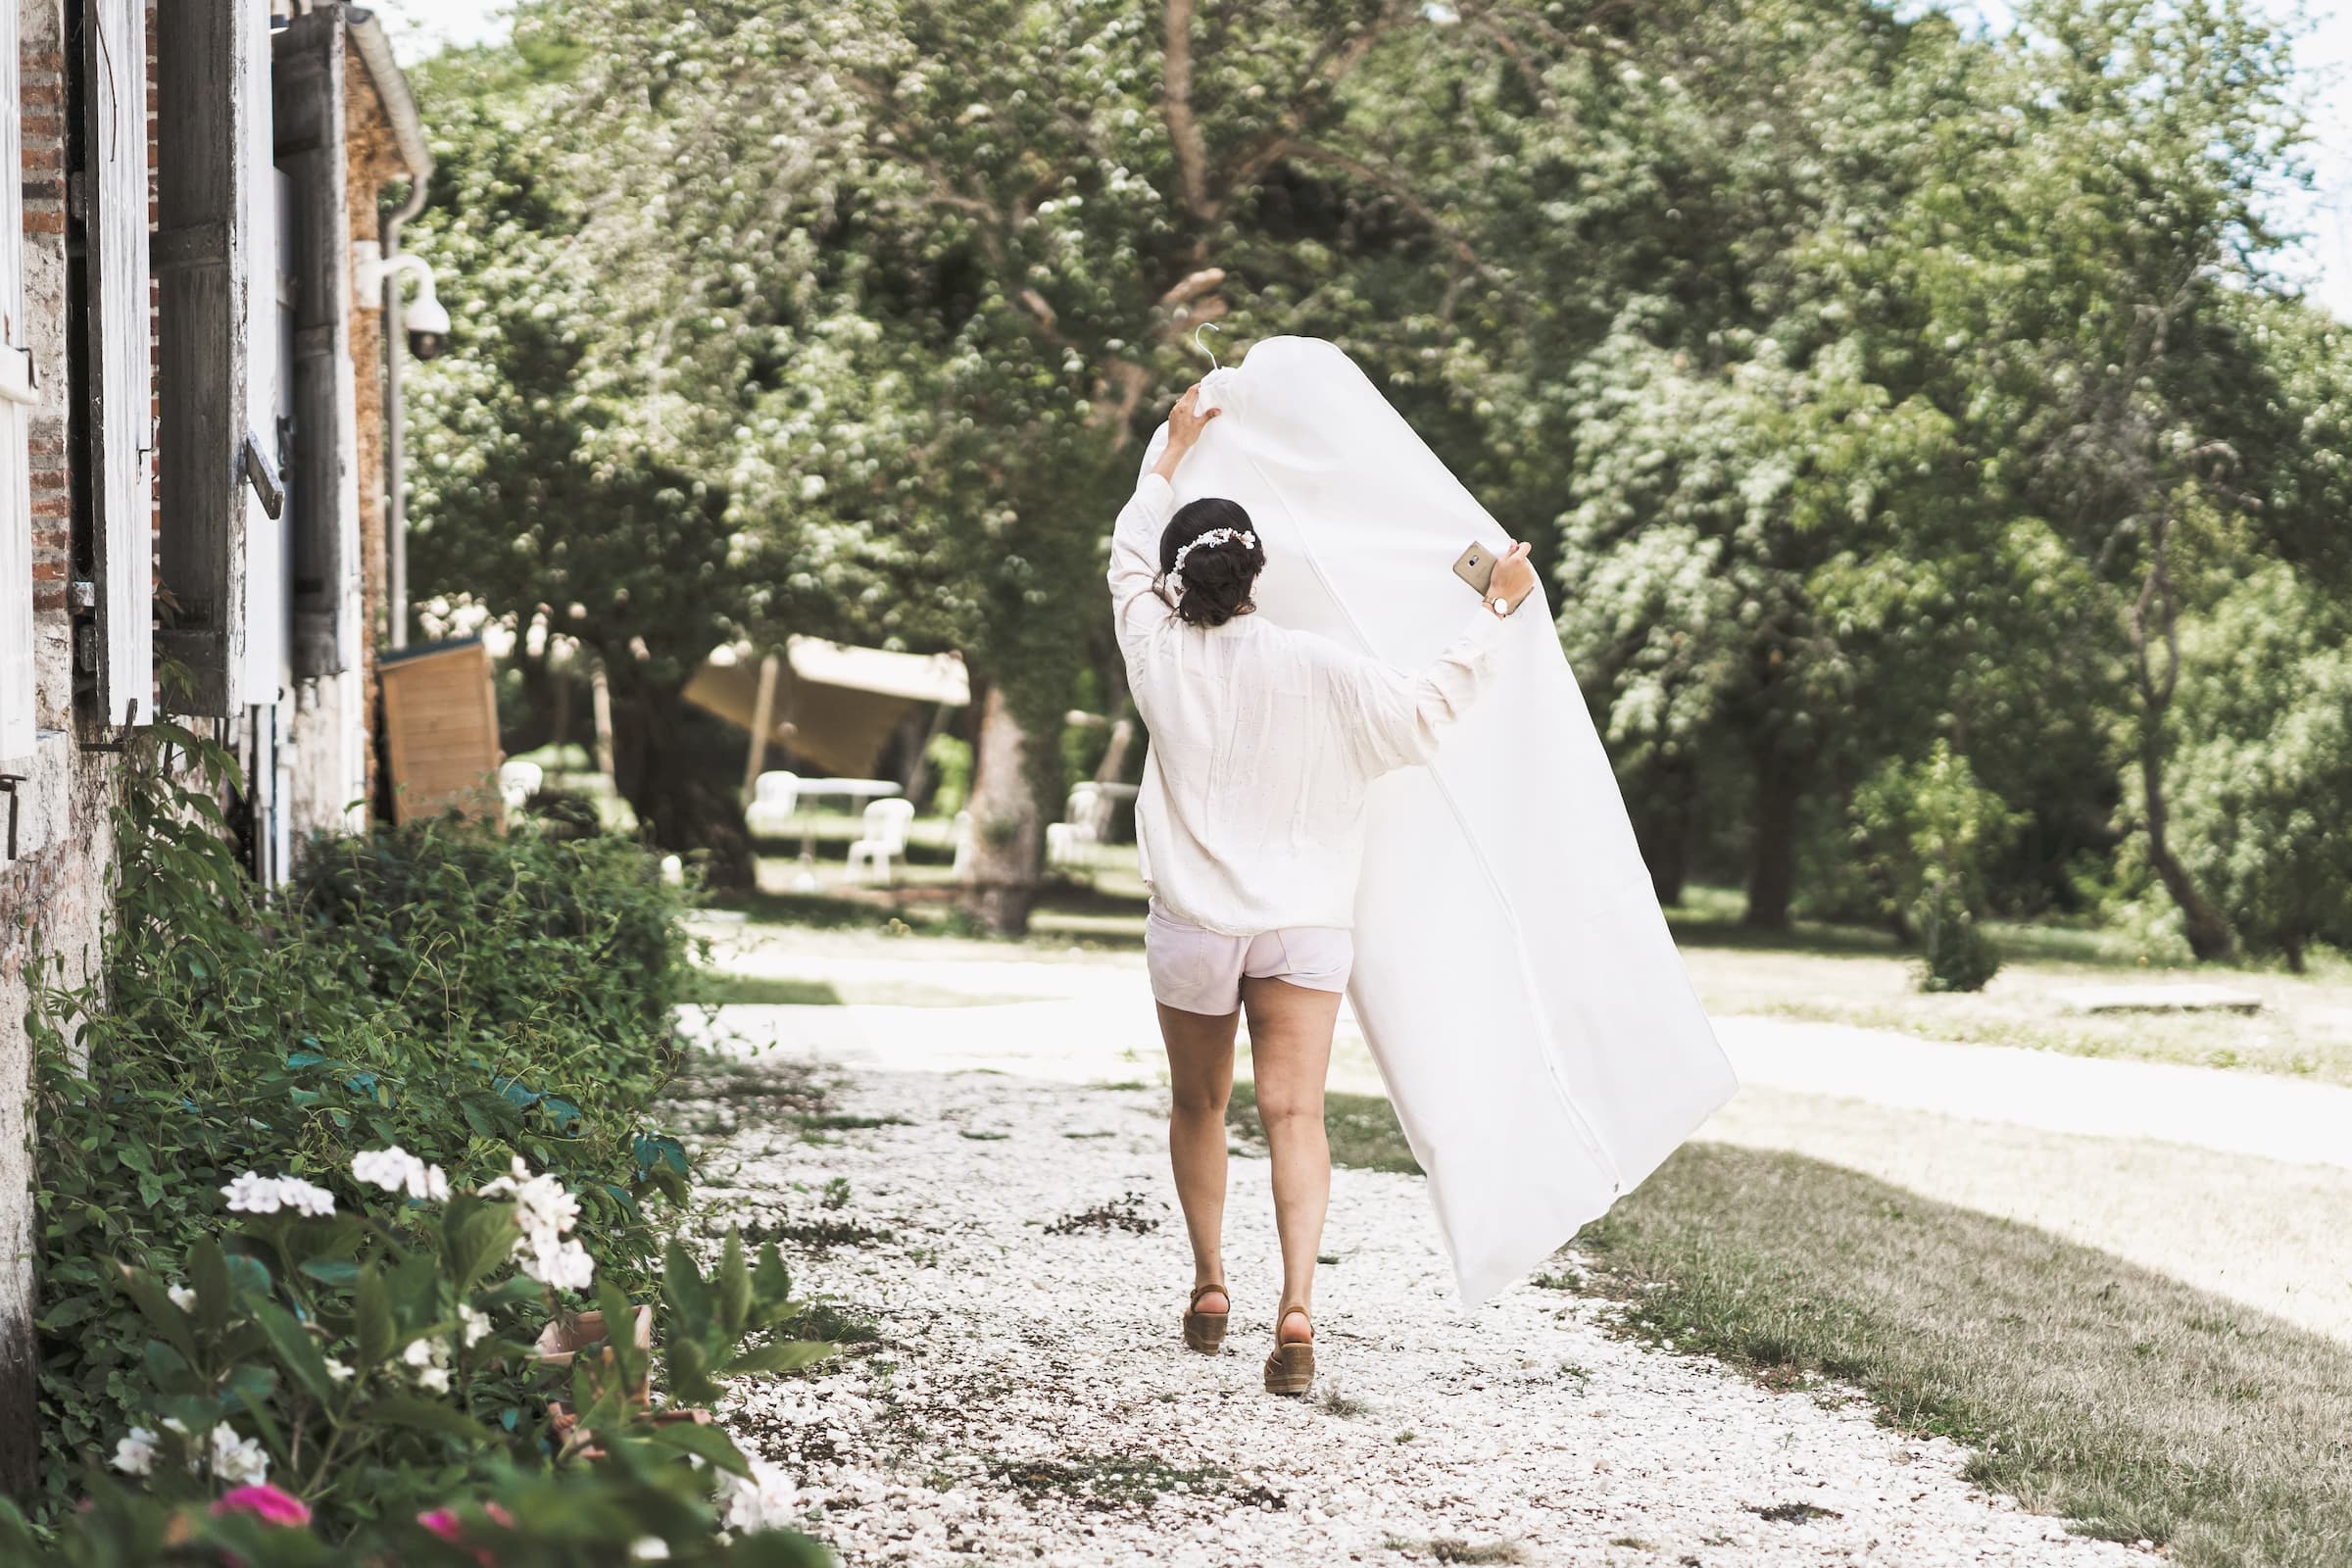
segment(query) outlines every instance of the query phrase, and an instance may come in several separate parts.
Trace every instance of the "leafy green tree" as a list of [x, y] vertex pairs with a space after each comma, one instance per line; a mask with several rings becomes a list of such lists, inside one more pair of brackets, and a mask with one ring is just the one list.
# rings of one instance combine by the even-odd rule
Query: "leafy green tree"
[[1923, 948], [1922, 989], [1933, 992], [1982, 990], [1998, 970], [1999, 958], [1980, 927], [1985, 910], [1986, 869], [2021, 823], [2018, 814], [1978, 783], [1968, 759], [1939, 739], [1918, 762], [1889, 760], [1854, 792], [1852, 841], [1879, 891], [1885, 912]]
[[2176, 837], [2183, 863], [2251, 950], [2283, 955], [2290, 968], [2302, 973], [2310, 946], [2322, 942], [2352, 952], [2352, 618], [2339, 603], [2316, 594], [2283, 564], [2262, 566], [2182, 637], [2182, 696], [2171, 716]]
[[1965, 413], [1968, 443], [2001, 464], [1998, 477], [2022, 513], [2046, 519], [2097, 579], [2128, 673], [2128, 761], [2147, 861], [2180, 907], [2192, 952], [2209, 958], [2230, 951], [2230, 926], [2172, 845], [2168, 715], [2180, 691], [2180, 630], [2265, 531], [2265, 514], [2250, 500], [2270, 479], [2251, 466], [2280, 456], [2260, 398], [2247, 393], [2265, 374], [2239, 323], [2241, 292], [2266, 288], [2260, 258], [2275, 243], [2262, 216], [2264, 183], [2285, 163], [2299, 131], [2284, 36], [2234, 0], [2054, 0], [2024, 9], [1985, 94], [1936, 126], [1940, 194], [1908, 236], [1927, 342], [1948, 345], [1946, 404]]
[[646, 408], [607, 308], [605, 281], [581, 242], [590, 215], [564, 171], [569, 135], [564, 112], [572, 61], [563, 50], [447, 54], [419, 72], [420, 90], [433, 102], [436, 167], [429, 206], [410, 231], [412, 247], [433, 262], [455, 327], [450, 355], [414, 370], [413, 551], [418, 601], [434, 596], [481, 608], [519, 632], [552, 632], [574, 639], [602, 665], [611, 687], [616, 783], [658, 844], [715, 853], [714, 873], [739, 876], [746, 862], [725, 763], [713, 767], [708, 738], [679, 693], [710, 650], [764, 622], [784, 535], [737, 527], [725, 475], [647, 422]]
[[571, 166], [603, 217], [591, 247], [609, 257], [645, 383], [674, 385], [691, 410], [733, 431], [734, 506], [756, 531], [798, 510], [811, 531], [800, 571], [832, 589], [830, 611], [847, 632], [962, 648], [981, 682], [973, 905], [993, 926], [1019, 929], [1036, 887], [1046, 813], [1061, 793], [1058, 724], [1105, 629], [1098, 579], [1102, 540], [1157, 404], [1200, 368], [1184, 345], [1193, 329], [1240, 308], [1256, 333], [1329, 324], [1317, 291], [1345, 283], [1366, 206], [1395, 205], [1379, 242], [1384, 266], [1451, 255], [1437, 215], [1398, 192], [1352, 133], [1344, 87], [1376, 50], [1448, 24], [1402, 0], [1323, 0], [1204, 8], [1174, 0], [1156, 13], [1091, 0], [861, 0], [824, 8], [735, 0], [684, 10], [648, 0], [544, 0], [521, 15], [521, 38], [599, 37], [574, 92], [572, 112], [618, 131]]

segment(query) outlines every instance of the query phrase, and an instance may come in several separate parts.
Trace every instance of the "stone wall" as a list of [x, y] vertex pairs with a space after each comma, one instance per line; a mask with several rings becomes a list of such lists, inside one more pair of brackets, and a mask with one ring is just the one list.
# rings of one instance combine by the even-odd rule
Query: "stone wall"
[[0, 0], [20, 7], [22, 43], [26, 344], [32, 351], [45, 401], [30, 423], [39, 741], [33, 775], [20, 788], [18, 858], [0, 864], [0, 1487], [28, 1486], [39, 1448], [33, 1364], [34, 1160], [28, 1135], [31, 1062], [26, 1013], [36, 986], [77, 984], [91, 972], [106, 925], [112, 794], [119, 760], [112, 754], [83, 751], [74, 706], [72, 615], [67, 593], [72, 575], [74, 497], [67, 460], [66, 400], [74, 391], [68, 365], [64, 26], [61, 0]]

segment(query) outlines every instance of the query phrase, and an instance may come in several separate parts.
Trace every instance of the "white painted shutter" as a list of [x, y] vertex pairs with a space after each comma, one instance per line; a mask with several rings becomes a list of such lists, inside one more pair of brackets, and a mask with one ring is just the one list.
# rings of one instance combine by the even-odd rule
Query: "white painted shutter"
[[160, 224], [154, 252], [161, 305], [162, 522], [157, 543], [161, 584], [172, 601], [172, 620], [157, 637], [158, 653], [186, 671], [187, 690], [165, 698], [191, 714], [227, 715], [251, 701], [274, 700], [275, 685], [247, 662], [249, 630], [275, 624], [277, 562], [257, 556], [253, 532], [264, 508], [248, 475], [258, 471], [274, 485], [277, 463], [269, 424], [274, 372], [267, 342], [273, 267], [267, 227], [271, 166], [267, 0], [168, 0], [156, 9], [161, 145]]
[[145, 72], [145, 0], [87, 0], [88, 122], [85, 133], [87, 178], [94, 209], [90, 236], [95, 405], [90, 412], [95, 475], [98, 617], [102, 639], [98, 683], [102, 714], [110, 727], [153, 718], [153, 517], [150, 482], [154, 384], [149, 350], [148, 187]]
[[28, 430], [31, 372], [25, 343], [22, 185], [16, 172], [22, 168], [18, 7], [0, 2], [0, 170], [7, 177], [0, 177], [0, 761], [26, 760], [34, 749], [34, 686]]
[[281, 367], [280, 402], [292, 416], [285, 521], [291, 669], [303, 681], [342, 672], [356, 658], [356, 626], [345, 603], [357, 578], [357, 506], [353, 371], [350, 345], [352, 241], [346, 136], [346, 14], [337, 7], [297, 18], [272, 39], [275, 131], [281, 197], [290, 205], [280, 223], [286, 252], [280, 267], [293, 282], [294, 335]]

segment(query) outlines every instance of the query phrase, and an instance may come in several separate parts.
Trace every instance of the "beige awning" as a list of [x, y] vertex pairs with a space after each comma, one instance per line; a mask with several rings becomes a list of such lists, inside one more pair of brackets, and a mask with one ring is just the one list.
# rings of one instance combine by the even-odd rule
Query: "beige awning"
[[[789, 638], [775, 696], [769, 741], [835, 775], [872, 776], [893, 734], [910, 710], [933, 704], [962, 707], [970, 701], [969, 678], [959, 655], [918, 655], [845, 645], [808, 637]], [[761, 658], [749, 644], [716, 650], [684, 690], [687, 701], [748, 730], [755, 720]]]

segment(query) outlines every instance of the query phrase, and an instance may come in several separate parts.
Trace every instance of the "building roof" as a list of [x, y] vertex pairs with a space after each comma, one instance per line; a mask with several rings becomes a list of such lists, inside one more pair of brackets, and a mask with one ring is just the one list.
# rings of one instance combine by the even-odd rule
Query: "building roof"
[[[792, 636], [786, 641], [790, 672], [801, 681], [914, 701], [963, 706], [970, 702], [970, 679], [960, 657], [953, 653], [921, 655], [846, 645], [807, 636]], [[747, 643], [713, 651], [710, 662], [718, 666], [743, 665], [757, 667], [760, 656]]]

